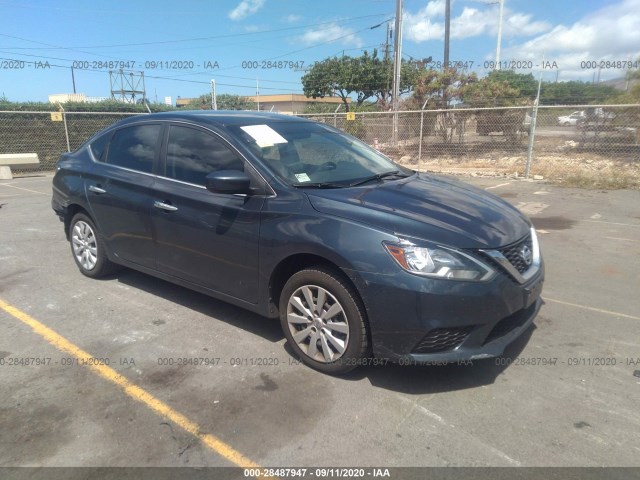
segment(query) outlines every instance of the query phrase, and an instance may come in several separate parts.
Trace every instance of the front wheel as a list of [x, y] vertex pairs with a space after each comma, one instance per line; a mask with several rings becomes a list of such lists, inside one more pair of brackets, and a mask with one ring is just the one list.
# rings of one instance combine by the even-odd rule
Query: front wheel
[[98, 278], [111, 273], [117, 269], [116, 265], [109, 261], [106, 254], [103, 240], [91, 218], [82, 213], [78, 213], [72, 218], [69, 228], [69, 236], [73, 258], [82, 274], [92, 278]]
[[284, 286], [280, 300], [280, 320], [286, 338], [293, 349], [305, 364], [324, 373], [335, 374], [346, 373], [359, 365], [367, 349], [366, 315], [364, 307], [358, 293], [341, 276], [328, 269], [319, 267], [302, 270], [293, 275]]

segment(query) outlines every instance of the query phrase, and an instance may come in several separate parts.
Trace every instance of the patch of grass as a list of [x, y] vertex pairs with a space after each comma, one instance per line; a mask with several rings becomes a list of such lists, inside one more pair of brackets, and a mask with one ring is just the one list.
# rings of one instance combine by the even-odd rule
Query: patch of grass
[[637, 176], [617, 170], [607, 172], [575, 172], [558, 179], [554, 182], [566, 187], [571, 187], [593, 189], [604, 189], [608, 190], [623, 189], [636, 189], [640, 188], [640, 181]]
[[[640, 163], [639, 159], [617, 158], [613, 155], [580, 155], [572, 153], [539, 154], [531, 164], [530, 179], [539, 174], [546, 181], [569, 187], [597, 189], [640, 189]], [[477, 175], [515, 178], [524, 176], [526, 161], [525, 155], [508, 156], [498, 156], [471, 158], [450, 156], [430, 157], [419, 163], [407, 163], [407, 167], [419, 170], [462, 175]]]

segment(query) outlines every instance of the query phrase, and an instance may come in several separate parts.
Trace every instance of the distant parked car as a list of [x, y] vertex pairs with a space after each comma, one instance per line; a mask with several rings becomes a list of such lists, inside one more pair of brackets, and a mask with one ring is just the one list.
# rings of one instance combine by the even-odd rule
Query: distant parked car
[[563, 126], [574, 126], [578, 124], [582, 120], [586, 117], [585, 111], [575, 111], [569, 115], [561, 116], [557, 116], [557, 121], [558, 125]]
[[586, 109], [585, 115], [577, 121], [577, 126], [583, 130], [606, 131], [615, 130], [616, 128], [612, 121], [617, 117], [614, 113], [606, 111], [600, 107], [591, 107]]

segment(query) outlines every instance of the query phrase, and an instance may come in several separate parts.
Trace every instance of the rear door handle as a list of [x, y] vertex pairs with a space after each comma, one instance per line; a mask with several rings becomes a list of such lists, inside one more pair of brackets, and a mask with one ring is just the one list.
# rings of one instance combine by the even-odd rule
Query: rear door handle
[[91, 191], [98, 194], [102, 194], [107, 193], [106, 190], [94, 185], [91, 185], [87, 188]]
[[155, 201], [154, 203], [154, 207], [163, 210], [171, 212], [177, 211], [179, 209], [178, 208], [170, 204], [159, 201]]

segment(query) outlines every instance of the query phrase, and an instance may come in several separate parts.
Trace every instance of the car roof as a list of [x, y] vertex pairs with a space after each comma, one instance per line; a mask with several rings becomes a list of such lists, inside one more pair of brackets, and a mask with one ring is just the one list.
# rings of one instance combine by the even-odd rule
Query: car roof
[[268, 112], [248, 111], [240, 110], [236, 111], [228, 110], [220, 110], [216, 111], [206, 110], [188, 110], [186, 111], [175, 111], [156, 113], [145, 115], [138, 115], [123, 120], [117, 124], [122, 125], [130, 123], [135, 123], [143, 121], [161, 120], [166, 121], [174, 120], [189, 121], [200, 124], [224, 126], [233, 125], [248, 125], [278, 122], [292, 122], [315, 123], [306, 119], [290, 115], [286, 115]]

